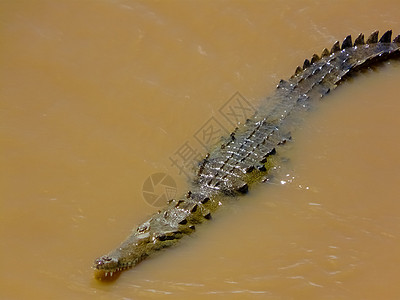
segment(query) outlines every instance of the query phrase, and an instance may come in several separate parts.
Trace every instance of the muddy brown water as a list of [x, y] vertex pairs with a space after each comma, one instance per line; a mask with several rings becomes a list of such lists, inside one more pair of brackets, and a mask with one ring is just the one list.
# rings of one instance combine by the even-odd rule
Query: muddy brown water
[[399, 102], [400, 62], [394, 62], [364, 73], [349, 81], [325, 99], [299, 126], [285, 152], [288, 161], [271, 184], [260, 185], [248, 195], [226, 206], [208, 223], [174, 249], [170, 249], [124, 273], [113, 284], [93, 280], [92, 261], [118, 245], [135, 226], [158, 209], [145, 202], [142, 192], [144, 181], [154, 173], [169, 173], [177, 184], [178, 194], [187, 191], [186, 176], [170, 161], [186, 142], [197, 153], [205, 153], [198, 134], [212, 117], [230, 131], [232, 126], [220, 111], [237, 91], [254, 107], [272, 91], [279, 79], [288, 77], [303, 60], [349, 34], [391, 29], [400, 34], [400, 6], [397, 1], [209, 1], [199, 2], [167, 1], [4, 1], [0, 2], [0, 48], [1, 244], [0, 299], [202, 299], [206, 297], [216, 299], [397, 299], [400, 292], [400, 206], [398, 191], [400, 179]]

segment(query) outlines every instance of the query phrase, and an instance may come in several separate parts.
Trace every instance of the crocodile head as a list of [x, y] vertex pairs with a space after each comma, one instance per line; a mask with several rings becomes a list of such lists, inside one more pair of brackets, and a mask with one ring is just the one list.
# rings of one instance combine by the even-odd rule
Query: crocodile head
[[102, 280], [112, 280], [118, 277], [123, 270], [130, 268], [139, 263], [142, 259], [148, 255], [147, 252], [150, 248], [154, 246], [154, 241], [150, 239], [149, 234], [144, 234], [138, 235], [135, 233], [134, 235], [119, 247], [113, 251], [96, 259], [93, 264], [94, 274], [95, 278]]
[[96, 259], [93, 265], [93, 269], [95, 270], [95, 277], [98, 279], [102, 279], [111, 278], [125, 268], [122, 266], [117, 258], [111, 257], [107, 255], [104, 255]]

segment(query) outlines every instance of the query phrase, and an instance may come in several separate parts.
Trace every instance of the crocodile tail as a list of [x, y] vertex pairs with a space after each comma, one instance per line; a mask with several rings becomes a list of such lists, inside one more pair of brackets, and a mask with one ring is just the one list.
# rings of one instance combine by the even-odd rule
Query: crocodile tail
[[310, 61], [308, 58], [304, 62], [302, 67], [298, 66], [295, 71], [294, 75], [287, 81], [281, 81], [278, 87], [285, 96], [289, 95], [295, 98], [299, 101], [308, 99], [316, 94], [321, 98], [330, 91], [335, 88], [347, 78], [356, 72], [381, 62], [400, 56], [400, 35], [391, 40], [392, 32], [390, 29], [382, 35], [380, 40], [378, 36], [379, 32], [375, 30], [364, 42], [364, 35], [360, 34], [353, 43], [351, 35], [348, 35], [341, 44], [337, 40], [333, 45], [330, 51], [324, 48], [321, 55], [314, 54]]

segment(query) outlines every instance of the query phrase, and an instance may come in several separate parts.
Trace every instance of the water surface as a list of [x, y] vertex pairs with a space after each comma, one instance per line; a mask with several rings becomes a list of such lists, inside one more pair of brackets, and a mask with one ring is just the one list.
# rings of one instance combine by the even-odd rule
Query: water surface
[[119, 244], [134, 226], [158, 209], [146, 203], [142, 193], [143, 184], [150, 175], [161, 172], [172, 175], [180, 194], [187, 190], [186, 177], [170, 160], [186, 142], [199, 155], [206, 152], [196, 135], [212, 117], [228, 130], [234, 128], [220, 111], [237, 91], [253, 108], [272, 91], [279, 80], [290, 76], [303, 60], [349, 34], [391, 29], [400, 34], [400, 6], [397, 1], [303, 1], [291, 2], [265, 1], [144, 2], [134, 1], [41, 1], [4, 1], [0, 3], [1, 25], [0, 75], [1, 215], [2, 266], [0, 274], [2, 299], [165, 299], [202, 299], [206, 297], [222, 299], [396, 299], [399, 294], [400, 207], [396, 188], [400, 178], [399, 144], [400, 106], [398, 95], [400, 64], [395, 62], [362, 74], [325, 98], [293, 134], [293, 141], [285, 152], [288, 162], [273, 183], [260, 186], [245, 197], [222, 208], [212, 221], [179, 246], [141, 264], [136, 268], [124, 273], [112, 285], [95, 281], [90, 268], [93, 260]]

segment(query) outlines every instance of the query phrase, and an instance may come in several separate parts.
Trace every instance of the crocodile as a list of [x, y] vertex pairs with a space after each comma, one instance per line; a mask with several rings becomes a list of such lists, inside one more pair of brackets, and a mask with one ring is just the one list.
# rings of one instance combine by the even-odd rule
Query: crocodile
[[228, 136], [222, 140], [221, 144], [210, 150], [195, 170], [189, 191], [180, 198], [169, 200], [166, 206], [137, 227], [132, 232], [116, 249], [96, 259], [93, 265], [95, 279], [108, 279], [117, 277], [123, 270], [133, 267], [143, 260], [159, 250], [176, 244], [179, 240], [195, 231], [195, 226], [211, 219], [211, 215], [226, 199], [245, 194], [254, 183], [265, 181], [266, 177], [276, 165], [281, 149], [291, 138], [290, 133], [296, 125], [296, 121], [318, 101], [356, 72], [400, 56], [400, 35], [392, 40], [392, 31], [388, 30], [378, 39], [378, 31], [374, 31], [367, 39], [361, 33], [353, 42], [350, 34], [341, 43], [335, 42], [330, 50], [325, 48], [320, 55], [314, 54], [311, 59], [305, 59], [302, 67], [298, 66], [292, 76], [287, 80], [281, 80], [272, 96], [267, 98], [255, 115], [241, 124]]

